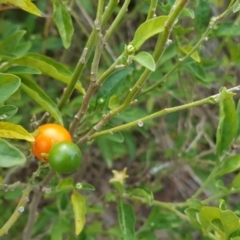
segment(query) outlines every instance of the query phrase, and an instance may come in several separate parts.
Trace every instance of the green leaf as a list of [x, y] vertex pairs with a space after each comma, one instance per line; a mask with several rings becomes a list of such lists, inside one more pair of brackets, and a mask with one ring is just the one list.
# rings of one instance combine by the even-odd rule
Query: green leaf
[[21, 9], [30, 13], [38, 16], [42, 16], [41, 11], [30, 1], [32, 0], [16, 0], [18, 1], [14, 0], [1, 0], [1, 3], [14, 5], [15, 6], [21, 8]]
[[199, 230], [201, 229], [201, 225], [199, 224], [198, 219], [199, 211], [193, 208], [189, 208], [184, 211], [185, 213], [188, 217], [191, 222], [191, 223], [194, 227], [195, 228]]
[[240, 2], [238, 1], [236, 1], [233, 6], [233, 13], [235, 13], [239, 11], [240, 11]]
[[74, 30], [72, 23], [71, 17], [69, 13], [65, 4], [58, 0], [54, 0], [53, 5], [53, 19], [58, 29], [60, 35], [63, 42], [64, 47], [67, 48], [71, 45], [71, 40]]
[[11, 66], [11, 67], [7, 69], [6, 73], [17, 74], [15, 75], [22, 74], [30, 74], [32, 75], [37, 74], [41, 74], [41, 70], [40, 72], [37, 68], [26, 66]]
[[194, 62], [192, 62], [192, 63], [184, 65], [185, 69], [186, 67], [191, 74], [192, 72], [192, 75], [196, 77], [196, 79], [203, 83], [207, 83], [208, 81], [208, 80], [204, 71], [201, 65]]
[[210, 4], [208, 0], [198, 0], [198, 4], [195, 11], [195, 19], [197, 28], [202, 31], [202, 30], [206, 29], [207, 26], [209, 22], [211, 12], [211, 8]]
[[31, 142], [35, 141], [34, 140], [34, 137], [26, 130], [22, 127], [22, 126], [7, 122], [0, 122], [0, 138], [5, 138], [16, 139], [25, 140]]
[[2, 103], [10, 97], [20, 86], [21, 81], [20, 78], [14, 75], [10, 74], [6, 74], [0, 73], [0, 103]]
[[53, 225], [51, 227], [51, 231], [50, 236], [51, 236], [50, 240], [62, 240], [63, 238], [63, 232], [64, 232], [63, 230], [65, 226], [64, 226], [61, 218], [57, 218], [53, 223]]
[[134, 240], [135, 232], [134, 228], [135, 224], [135, 216], [133, 211], [130, 205], [129, 204], [125, 204], [121, 199], [118, 203], [118, 220], [120, 227], [122, 235], [123, 240]]
[[73, 183], [74, 185], [74, 182], [72, 178], [68, 178], [64, 179], [60, 182], [56, 188], [56, 191], [61, 191], [70, 190], [74, 188]]
[[[193, 47], [189, 45], [182, 47], [179, 48], [180, 52], [181, 51], [187, 55], [192, 51]], [[199, 56], [197, 51], [193, 52], [190, 56], [191, 58], [197, 62], [200, 62], [201, 60]]]
[[24, 155], [21, 151], [10, 144], [6, 141], [2, 139], [0, 139], [0, 167], [8, 168], [11, 167], [24, 164], [26, 161], [26, 159]]
[[226, 22], [224, 23], [219, 23], [213, 30], [211, 34], [212, 35], [216, 37], [228, 37], [239, 36], [240, 34], [240, 28], [239, 24], [234, 24], [231, 22]]
[[213, 228], [212, 224], [211, 224], [214, 219], [220, 219], [220, 210], [218, 208], [214, 207], [205, 206], [201, 208], [199, 216], [200, 217], [200, 221], [202, 228], [202, 229], [204, 233], [208, 233]]
[[0, 56], [10, 58], [14, 58], [18, 56], [15, 54], [15, 50], [23, 36], [26, 32], [27, 31], [21, 30], [19, 31], [18, 31], [9, 36], [0, 43]]
[[238, 124], [238, 128], [236, 136], [240, 136], [240, 100], [238, 100], [237, 109], [237, 116]]
[[219, 120], [216, 138], [217, 143], [216, 144], [216, 153], [219, 158], [225, 151], [226, 151], [230, 149], [230, 145], [234, 137], [236, 136], [238, 124], [237, 120], [237, 116], [235, 106], [235, 104], [232, 98], [233, 94], [228, 92], [226, 88], [222, 88], [219, 98], [220, 99], [219, 106], [220, 107]]
[[32, 80], [26, 77], [22, 77], [22, 83], [21, 88], [35, 101], [40, 105], [53, 116], [53, 118], [57, 121], [62, 125], [63, 125], [63, 121], [62, 118], [61, 113], [54, 102], [49, 98], [47, 94]]
[[134, 37], [131, 43], [130, 43], [135, 48], [136, 52], [146, 40], [157, 34], [161, 33], [164, 29], [164, 25], [168, 18], [168, 16], [161, 16], [154, 18], [150, 19], [139, 26], [135, 33]]
[[236, 154], [238, 155], [235, 155], [223, 160], [224, 161], [220, 168], [218, 170], [215, 175], [218, 176], [222, 176], [228, 173], [230, 173], [234, 171], [235, 171], [240, 168], [240, 154]]
[[143, 198], [150, 206], [152, 206], [154, 199], [153, 194], [150, 190], [142, 188], [137, 188], [133, 189], [130, 193], [130, 196], [135, 196]]
[[[53, 78], [63, 82], [67, 84], [69, 84], [70, 81], [72, 77], [72, 73], [66, 68], [61, 64], [48, 57], [38, 54], [30, 53], [19, 59], [14, 60], [13, 63], [17, 63], [21, 65], [25, 65], [31, 67], [36, 68], [44, 74], [45, 74]], [[76, 89], [80, 92], [84, 94], [85, 94], [85, 91], [80, 82], [79, 81], [76, 85]]]
[[224, 203], [223, 199], [220, 203], [220, 216], [222, 224], [224, 228], [224, 231], [227, 236], [227, 240], [229, 236], [229, 235], [240, 228], [240, 226], [239, 219], [235, 213], [229, 210], [222, 209], [222, 206]]
[[124, 142], [124, 138], [121, 132], [115, 132], [117, 133], [112, 133], [111, 135], [111, 133], [107, 135], [100, 137], [98, 138], [102, 140], [105, 139], [119, 143], [120, 143]]
[[137, 239], [140, 240], [157, 240], [157, 238], [154, 233], [150, 230], [151, 231], [147, 231], [139, 232], [137, 235]]
[[133, 70], [133, 68], [126, 68], [124, 69], [118, 70], [116, 71], [107, 78], [104, 82], [102, 87], [100, 88], [99, 93], [99, 98], [101, 97], [105, 99], [110, 97], [111, 95], [116, 94], [117, 91], [119, 87], [123, 82], [129, 73], [130, 74]]
[[230, 187], [233, 188], [238, 188], [240, 185], [240, 173], [238, 173], [233, 179]]
[[119, 95], [112, 95], [109, 101], [108, 105], [109, 109], [113, 110], [114, 109], [118, 107], [119, 105], [120, 107], [120, 102]]
[[10, 118], [14, 115], [15, 115], [18, 109], [18, 108], [12, 105], [7, 105], [0, 107], [0, 121], [9, 119]]
[[81, 188], [82, 190], [86, 190], [95, 191], [95, 187], [92, 185], [88, 183], [82, 183], [81, 186], [82, 184]]
[[152, 71], [155, 71], [156, 67], [155, 61], [154, 60], [152, 56], [152, 55], [147, 52], [141, 52], [136, 55], [131, 55], [128, 57], [137, 62], [144, 67]]
[[85, 220], [86, 208], [85, 200], [83, 196], [81, 194], [74, 190], [71, 196], [71, 200], [73, 207], [74, 214], [75, 220], [75, 234], [78, 235], [80, 234], [85, 224]]

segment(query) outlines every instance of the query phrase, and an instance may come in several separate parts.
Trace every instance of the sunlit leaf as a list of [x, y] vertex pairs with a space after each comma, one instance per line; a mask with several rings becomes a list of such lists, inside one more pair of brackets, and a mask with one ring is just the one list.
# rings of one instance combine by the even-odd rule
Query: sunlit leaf
[[36, 7], [37, 6], [33, 4], [31, 0], [1, 0], [1, 3], [14, 5], [15, 6], [21, 8], [23, 10], [35, 15], [40, 16], [42, 15], [40, 10]]
[[[69, 84], [70, 80], [71, 80], [72, 74], [66, 67], [50, 58], [43, 55], [32, 53], [30, 53], [20, 58], [13, 61], [13, 63], [17, 63], [21, 65], [25, 65], [31, 67], [36, 68], [44, 74], [45, 74], [53, 78], [63, 82], [67, 84]], [[85, 94], [85, 91], [82, 86], [80, 82], [79, 81], [76, 85], [76, 89], [80, 92], [84, 94]]]
[[34, 140], [34, 138], [31, 133], [30, 133], [22, 127], [22, 126], [7, 122], [0, 122], [0, 138], [4, 138], [17, 139], [25, 140], [31, 142], [35, 141]]
[[86, 208], [85, 200], [83, 196], [81, 194], [74, 190], [71, 196], [71, 200], [73, 207], [75, 222], [75, 234], [78, 235], [80, 234], [85, 224], [85, 220]]
[[220, 208], [220, 216], [223, 227], [224, 227], [224, 231], [227, 237], [228, 240], [230, 238], [228, 238], [231, 233], [239, 229], [240, 228], [240, 224], [238, 216], [233, 212], [230, 210], [225, 210], [225, 206], [222, 210], [222, 204], [224, 204], [224, 202], [225, 201], [221, 200], [219, 208]]
[[152, 56], [152, 55], [147, 52], [139, 52], [139, 53], [135, 55], [131, 55], [128, 57], [137, 62], [144, 67], [152, 71], [155, 71], [156, 67], [155, 61], [154, 60]]
[[147, 21], [140, 25], [136, 31], [133, 39], [131, 43], [130, 44], [136, 49], [134, 50], [138, 50], [144, 42], [153, 36], [163, 31], [164, 29], [164, 25], [168, 18], [168, 16], [158, 16], [160, 17], [153, 18]]
[[[181, 47], [178, 49], [187, 55], [192, 51], [193, 47], [189, 45], [187, 46]], [[193, 52], [190, 56], [191, 58], [197, 62], [200, 62], [201, 60], [199, 56], [197, 51]]]

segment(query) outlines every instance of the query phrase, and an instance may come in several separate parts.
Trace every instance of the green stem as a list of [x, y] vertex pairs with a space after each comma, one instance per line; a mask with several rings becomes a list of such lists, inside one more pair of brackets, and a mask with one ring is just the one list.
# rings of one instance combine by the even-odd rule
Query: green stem
[[[193, 102], [174, 107], [170, 108], [166, 108], [142, 118], [136, 120], [122, 125], [99, 132], [94, 132], [91, 134], [89, 134], [87, 140], [92, 140], [96, 138], [104, 135], [111, 134], [125, 130], [136, 126], [141, 127], [143, 126], [145, 121], [171, 113], [195, 107], [206, 104], [214, 104], [219, 102], [220, 100], [219, 98], [220, 94], [216, 94], [206, 98]], [[235, 92], [240, 91], [240, 85], [237, 86], [229, 89], [228, 88], [228, 92]], [[103, 117], [106, 118], [111, 116], [107, 115]], [[111, 111], [110, 114], [112, 113]]]
[[213, 103], [215, 101], [213, 97], [214, 96], [212, 96], [190, 103], [188, 103], [183, 105], [170, 108], [166, 108], [142, 118], [136, 120], [123, 125], [112, 128], [96, 133], [93, 134], [88, 137], [88, 140], [92, 140], [96, 138], [107, 134], [111, 134], [125, 130], [129, 129], [129, 128], [137, 126], [141, 127], [143, 126], [145, 121], [158, 117], [171, 113], [187, 109], [191, 108], [205, 104]]
[[200, 39], [191, 50], [187, 55], [178, 61], [175, 65], [164, 77], [154, 84], [147, 88], [142, 91], [141, 90], [141, 94], [144, 94], [154, 89], [160, 85], [166, 82], [167, 78], [174, 72], [195, 52], [206, 39], [209, 34], [215, 25], [221, 20], [225, 17], [232, 11], [232, 7], [228, 9], [227, 10], [217, 17], [212, 19], [210, 22], [208, 27]]
[[[126, 0], [114, 21], [110, 27], [106, 32], [106, 34], [102, 40], [102, 42], [99, 41], [99, 45], [98, 45], [92, 67], [91, 75], [91, 82], [89, 86], [85, 97], [84, 98], [83, 102], [78, 112], [75, 116], [73, 121], [70, 125], [70, 132], [73, 136], [73, 134], [81, 121], [86, 112], [87, 112], [90, 100], [93, 94], [106, 79], [108, 76], [116, 70], [116, 67], [119, 63], [124, 55], [126, 55], [126, 50], [122, 53], [118, 59], [111, 65], [107, 71], [103, 73], [101, 77], [97, 81], [97, 70], [100, 58], [103, 45], [111, 36], [125, 13], [130, 2], [130, 0]], [[113, 6], [116, 6], [116, 2], [112, 1], [109, 11], [113, 12]], [[110, 16], [109, 12], [103, 20], [105, 24], [106, 20], [106, 18]], [[107, 6], [106, 11], [108, 11], [108, 7]]]
[[208, 204], [208, 203], [221, 198], [227, 196], [231, 194], [239, 193], [240, 192], [240, 188], [236, 188], [228, 190], [223, 190], [220, 192], [219, 192], [216, 194], [202, 201], [203, 204]]
[[25, 207], [29, 200], [29, 195], [32, 189], [29, 185], [28, 187], [24, 189], [22, 196], [15, 210], [11, 216], [8, 220], [0, 230], [0, 237], [4, 235], [5, 234], [7, 234], [9, 230], [12, 226], [14, 224], [24, 211], [25, 209]]
[[158, 2], [157, 0], [151, 0], [151, 1], [147, 17], [147, 21], [148, 20], [154, 17], [156, 10]]
[[131, 0], [125, 0], [123, 5], [115, 19], [109, 28], [106, 32], [106, 33], [104, 38], [106, 43], [107, 41], [112, 35], [116, 29], [120, 22], [123, 18], [123, 17], [127, 11], [129, 5]]
[[[23, 191], [22, 197], [21, 198], [19, 202], [12, 215], [11, 216], [0, 230], [0, 237], [8, 233], [9, 230], [12, 226], [17, 220], [25, 210], [25, 207], [26, 205], [29, 201], [29, 196], [32, 190], [32, 186], [30, 185], [28, 185]], [[36, 172], [33, 173], [31, 178], [29, 182], [33, 182], [35, 178], [39, 176], [40, 173], [42, 168], [40, 164]]]
[[[91, 35], [89, 37], [85, 47], [81, 56], [76, 66], [72, 77], [70, 82], [60, 100], [58, 106], [60, 110], [64, 107], [74, 90], [74, 88], [77, 82], [80, 78], [87, 62], [92, 51], [95, 43], [96, 33], [96, 31], [92, 31]], [[108, 6], [105, 11], [102, 18], [102, 22], [103, 22], [102, 26], [103, 28], [109, 19], [116, 5], [116, 0], [111, 0], [113, 1], [110, 1]]]
[[[178, 216], [180, 218], [185, 221], [189, 222], [189, 218], [184, 214], [176, 209], [178, 207], [185, 207], [188, 205], [185, 203], [168, 203], [160, 201], [154, 200], [152, 204], [152, 205], [161, 207], [162, 208], [166, 209], [172, 212]], [[131, 195], [124, 195], [125, 198], [128, 198], [137, 201], [139, 201], [146, 204], [149, 203], [144, 198], [137, 196]]]
[[[96, 124], [92, 130], [78, 141], [77, 144], [81, 144], [88, 140], [90, 135], [92, 135], [104, 126], [112, 117], [121, 112], [131, 105], [132, 102], [137, 93], [140, 91], [143, 85], [147, 79], [151, 72], [150, 70], [146, 69], [145, 70], [133, 87], [133, 88], [130, 89], [126, 99], [122, 105], [105, 115], [100, 121], [97, 125]], [[173, 26], [175, 23], [177, 18], [181, 12], [187, 2], [187, 0], [178, 0], [175, 4], [164, 26], [164, 30], [162, 34], [158, 36], [158, 40], [153, 54], [154, 61], [157, 62], [166, 48], [167, 42]]]

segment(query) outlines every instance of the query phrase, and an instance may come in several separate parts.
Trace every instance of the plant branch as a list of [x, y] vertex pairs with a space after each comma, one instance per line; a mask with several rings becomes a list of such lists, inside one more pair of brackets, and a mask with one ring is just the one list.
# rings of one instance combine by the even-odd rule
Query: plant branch
[[151, 1], [147, 17], [147, 21], [148, 20], [154, 17], [156, 10], [158, 2], [157, 0], [151, 0]]
[[[91, 131], [81, 138], [79, 140], [77, 143], [79, 145], [89, 140], [89, 136], [100, 130], [112, 117], [121, 112], [131, 105], [132, 102], [134, 98], [139, 91], [140, 90], [147, 79], [151, 72], [150, 70], [146, 69], [145, 70], [133, 87], [133, 88], [130, 89], [125, 101], [122, 105], [106, 114], [99, 122], [99, 123], [95, 125], [93, 129]], [[154, 61], [157, 62], [166, 48], [167, 42], [173, 26], [175, 23], [177, 18], [186, 4], [188, 0], [180, 0], [175, 3], [164, 26], [164, 30], [162, 34], [158, 36], [158, 40], [153, 54]]]
[[[83, 117], [88, 109], [89, 103], [91, 98], [94, 93], [106, 79], [109, 75], [115, 71], [116, 69], [117, 63], [118, 65], [122, 58], [122, 56], [126, 54], [126, 53], [125, 49], [124, 52], [118, 58], [101, 77], [97, 81], [97, 72], [100, 58], [103, 47], [105, 43], [111, 36], [125, 13], [130, 2], [130, 0], [126, 0], [114, 21], [107, 31], [104, 37], [100, 36], [99, 39], [97, 46], [97, 51], [96, 49], [95, 55], [92, 66], [91, 75], [91, 81], [87, 91], [87, 93], [84, 99], [80, 109], [76, 115], [75, 116], [73, 121], [70, 126], [70, 133], [73, 134], [81, 121]], [[110, 17], [113, 11], [113, 7], [117, 6], [116, 5], [116, 1], [111, 1], [110, 4], [111, 2], [110, 8], [106, 7], [106, 17], [102, 20], [105, 25], [106, 21], [106, 18]]]
[[[166, 108], [162, 110], [156, 112], [147, 116], [125, 124], [102, 131], [93, 134], [88, 137], [88, 140], [92, 140], [96, 138], [104, 135], [111, 134], [125, 130], [129, 129], [129, 128], [137, 126], [142, 127], [144, 124], [144, 122], [152, 119], [158, 117], [171, 113], [195, 107], [206, 104], [214, 104], [218, 102], [219, 102], [219, 95], [221, 94], [216, 94], [206, 98], [193, 102], [174, 107], [170, 108]], [[240, 85], [227, 90], [230, 92], [233, 92], [240, 91]]]
[[33, 226], [35, 222], [37, 209], [38, 206], [40, 201], [43, 194], [43, 190], [42, 192], [43, 187], [47, 185], [50, 180], [51, 180], [55, 173], [53, 170], [50, 170], [49, 172], [39, 185], [39, 191], [34, 192], [34, 194], [31, 203], [29, 207], [29, 214], [27, 223], [23, 231], [23, 240], [30, 240], [31, 238], [31, 233]]
[[220, 15], [218, 17], [212, 18], [212, 19], [209, 24], [208, 27], [199, 40], [193, 47], [189, 53], [184, 56], [186, 57], [181, 58], [169, 72], [161, 79], [160, 80], [149, 87], [141, 91], [141, 94], [144, 94], [154, 89], [160, 85], [166, 82], [166, 81], [170, 75], [174, 72], [194, 53], [207, 38], [209, 34], [215, 25], [219, 22], [230, 13], [231, 13], [232, 9], [232, 8], [233, 7], [229, 8]]
[[[21, 198], [19, 202], [12, 215], [11, 216], [0, 230], [0, 237], [7, 233], [12, 226], [25, 210], [25, 207], [26, 205], [29, 201], [29, 196], [33, 188], [31, 185], [28, 185], [23, 191], [22, 197]], [[37, 170], [33, 173], [31, 179], [30, 177], [30, 182], [32, 182], [34, 181], [36, 177], [38, 177], [40, 173], [42, 168], [40, 164]]]
[[[152, 205], [161, 207], [172, 212], [177, 215], [177, 216], [183, 220], [188, 222], [190, 221], [188, 217], [184, 214], [176, 209], [178, 207], [185, 207], [188, 205], [185, 203], [170, 203], [154, 200], [152, 204]], [[137, 196], [131, 195], [124, 195], [124, 197], [147, 204], [146, 198], [145, 200], [144, 198]]]

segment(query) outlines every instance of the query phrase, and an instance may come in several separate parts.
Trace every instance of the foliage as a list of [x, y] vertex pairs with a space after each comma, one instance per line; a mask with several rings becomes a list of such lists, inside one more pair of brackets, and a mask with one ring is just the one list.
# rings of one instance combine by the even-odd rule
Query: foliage
[[[240, 222], [238, 198], [240, 190], [240, 175], [238, 171], [240, 164], [239, 146], [240, 124], [240, 103], [237, 99], [240, 88], [238, 84], [240, 51], [239, 38], [239, 0], [223, 1], [205, 1], [169, 0], [165, 1], [147, 0], [142, 1], [128, 0], [89, 1], [77, 0], [29, 1], [2, 0], [0, 7], [0, 70], [0, 206], [1, 210], [0, 235], [2, 240], [19, 239], [71, 240], [118, 239], [128, 240], [185, 239], [217, 239], [235, 240], [240, 239]], [[69, 130], [76, 152], [82, 153], [82, 163], [78, 170], [80, 158], [72, 174], [64, 175], [55, 172], [47, 162], [37, 160], [31, 151], [37, 128], [46, 123], [58, 123]], [[51, 137], [48, 142], [50, 149], [54, 143]], [[62, 158], [57, 150], [53, 155]]]

